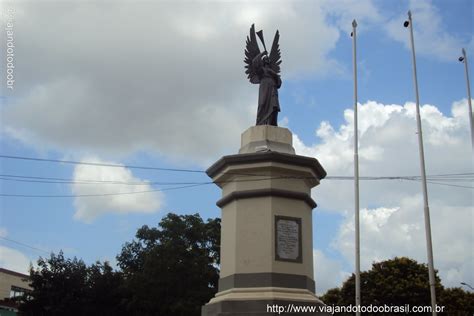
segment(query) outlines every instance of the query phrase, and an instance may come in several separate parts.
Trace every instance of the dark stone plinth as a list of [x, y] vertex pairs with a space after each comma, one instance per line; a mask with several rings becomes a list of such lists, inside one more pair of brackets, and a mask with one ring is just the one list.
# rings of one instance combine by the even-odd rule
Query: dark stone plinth
[[289, 190], [285, 190], [272, 188], [265, 189], [259, 189], [240, 191], [235, 191], [225, 196], [216, 202], [216, 205], [222, 208], [231, 202], [240, 199], [252, 198], [257, 197], [264, 197], [268, 196], [281, 197], [291, 199], [300, 200], [304, 202], [313, 209], [317, 206], [316, 202], [311, 198], [310, 194], [301, 192], [297, 192]]
[[276, 287], [295, 288], [306, 289], [314, 293], [315, 293], [315, 282], [306, 276], [300, 275], [277, 273], [247, 273], [243, 274], [233, 274], [219, 279], [219, 291], [223, 291], [235, 288], [269, 287]]
[[[246, 300], [244, 301], [223, 301], [203, 306], [201, 310], [201, 316], [260, 316], [281, 315], [279, 316], [290, 315], [298, 316], [307, 315], [331, 315], [328, 313], [320, 313], [318, 310], [318, 306], [323, 306], [323, 303], [311, 302], [300, 302], [280, 300]], [[310, 311], [306, 312], [297, 312], [292, 308], [299, 307], [297, 306], [306, 307], [315, 307], [315, 312]], [[288, 310], [280, 312], [276, 309], [281, 306]]]

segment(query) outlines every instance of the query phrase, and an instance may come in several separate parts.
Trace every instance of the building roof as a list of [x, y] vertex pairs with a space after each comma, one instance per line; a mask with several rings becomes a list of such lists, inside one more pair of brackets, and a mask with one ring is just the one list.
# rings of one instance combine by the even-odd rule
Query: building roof
[[28, 275], [14, 271], [3, 268], [0, 268], [0, 273], [3, 273], [19, 277], [25, 278], [29, 278], [29, 275]]

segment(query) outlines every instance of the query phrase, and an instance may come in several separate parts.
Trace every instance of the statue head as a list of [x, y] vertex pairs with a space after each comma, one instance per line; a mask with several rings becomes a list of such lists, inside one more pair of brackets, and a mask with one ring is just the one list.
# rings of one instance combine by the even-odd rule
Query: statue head
[[268, 66], [270, 63], [270, 61], [268, 57], [266, 56], [265, 55], [262, 59], [263, 63], [264, 66]]

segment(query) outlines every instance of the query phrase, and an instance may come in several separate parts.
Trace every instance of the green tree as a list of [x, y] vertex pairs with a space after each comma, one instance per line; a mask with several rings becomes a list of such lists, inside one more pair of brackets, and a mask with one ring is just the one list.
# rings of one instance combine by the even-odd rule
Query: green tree
[[445, 306], [445, 310], [448, 315], [474, 315], [474, 293], [470, 292], [467, 292], [461, 288], [457, 287], [458, 288], [448, 288], [443, 291], [438, 297], [438, 305]]
[[[404, 257], [400, 257], [373, 264], [369, 271], [361, 272], [361, 304], [365, 306], [372, 305], [385, 305], [403, 306], [410, 303], [410, 306], [421, 305], [427, 306], [431, 305], [428, 272], [428, 268], [426, 264], [419, 264], [414, 260]], [[471, 316], [474, 312], [474, 294], [465, 292], [461, 289], [444, 289], [438, 276], [436, 270], [435, 274], [436, 284], [435, 286], [438, 299], [438, 305], [445, 305], [445, 311], [450, 315], [457, 315], [456, 311], [464, 311], [469, 310]], [[355, 297], [355, 276], [354, 274], [343, 283], [341, 288], [331, 289], [320, 298], [328, 305], [354, 305]]]
[[122, 271], [114, 271], [108, 263], [97, 262], [88, 267], [82, 260], [76, 258], [70, 259], [65, 258], [62, 252], [47, 259], [39, 258], [37, 262], [37, 268], [30, 268], [30, 285], [34, 289], [21, 299], [19, 308], [22, 315], [33, 315], [37, 316], [50, 315], [100, 315], [104, 316], [113, 315], [200, 315], [200, 307], [210, 300], [217, 290], [218, 277], [220, 230], [220, 219], [210, 219], [204, 222], [198, 214], [181, 216], [171, 213], [164, 217], [156, 228], [145, 226], [137, 230], [136, 239], [124, 245], [122, 251], [117, 257], [118, 263]]
[[38, 269], [30, 268], [30, 275], [32, 291], [28, 294], [30, 299], [20, 306], [20, 311], [25, 315], [65, 315], [69, 313], [71, 315], [81, 315], [85, 286], [87, 272], [87, 268], [83, 261], [76, 258], [72, 259], [65, 259], [62, 251], [56, 256], [53, 252], [49, 259], [38, 258]]
[[122, 268], [128, 293], [126, 303], [128, 311], [143, 315], [177, 315], [196, 316], [200, 315], [200, 307], [207, 302], [217, 292], [219, 255], [220, 229], [220, 219], [209, 219], [205, 223], [198, 214], [192, 215], [178, 215], [170, 213], [162, 219], [157, 228], [151, 228], [145, 225], [137, 231], [135, 240], [124, 245], [121, 254], [117, 257], [118, 265]]
[[88, 274], [86, 282], [86, 286], [87, 292], [85, 298], [84, 315], [96, 315], [107, 316], [124, 315], [124, 307], [122, 306], [125, 296], [125, 291], [123, 277], [121, 272], [114, 271], [108, 262], [97, 262], [88, 268]]
[[122, 279], [119, 273], [113, 271], [108, 263], [97, 263], [88, 268], [82, 260], [76, 259], [66, 259], [62, 251], [56, 256], [53, 252], [49, 259], [38, 258], [38, 268], [30, 267], [30, 284], [33, 290], [23, 297], [19, 307], [21, 315], [54, 315], [121, 315], [118, 304], [122, 301], [120, 291]]

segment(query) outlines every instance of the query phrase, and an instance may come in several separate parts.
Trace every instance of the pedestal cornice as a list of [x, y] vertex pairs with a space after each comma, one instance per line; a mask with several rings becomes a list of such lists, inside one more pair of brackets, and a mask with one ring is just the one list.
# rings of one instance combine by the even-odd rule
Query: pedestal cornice
[[214, 178], [227, 167], [233, 165], [247, 164], [263, 162], [268, 162], [268, 161], [292, 165], [294, 166], [305, 167], [309, 168], [319, 180], [326, 178], [327, 173], [316, 158], [302, 156], [278, 152], [267, 151], [269, 152], [262, 152], [232, 155], [224, 156], [207, 169], [206, 172], [209, 177]]

